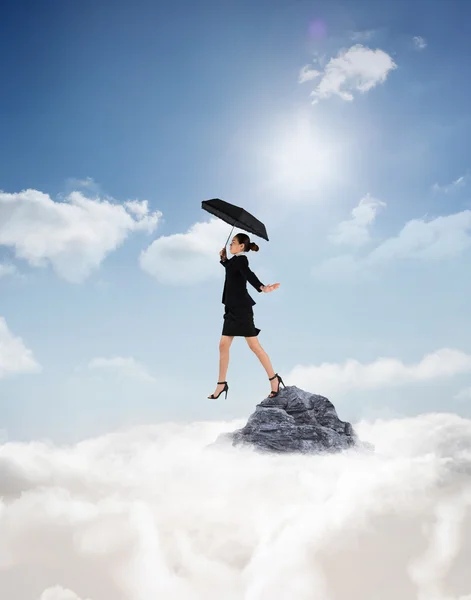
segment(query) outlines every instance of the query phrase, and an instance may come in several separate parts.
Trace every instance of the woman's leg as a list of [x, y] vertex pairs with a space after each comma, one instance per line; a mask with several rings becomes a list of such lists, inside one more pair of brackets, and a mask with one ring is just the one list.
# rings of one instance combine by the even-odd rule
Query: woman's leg
[[[233, 336], [226, 336], [222, 335], [219, 345], [219, 351], [220, 355], [219, 364], [219, 376], [218, 381], [226, 381], [226, 377], [229, 363], [229, 353], [230, 347], [234, 338]], [[215, 396], [223, 389], [224, 385], [218, 384], [215, 391], [213, 395]]]
[[[274, 377], [275, 373], [272, 366], [270, 359], [268, 355], [262, 347], [257, 336], [252, 337], [247, 337], [245, 338], [250, 348], [256, 355], [265, 369], [269, 378]], [[276, 391], [278, 387], [278, 379], [274, 379], [270, 382], [272, 391]]]

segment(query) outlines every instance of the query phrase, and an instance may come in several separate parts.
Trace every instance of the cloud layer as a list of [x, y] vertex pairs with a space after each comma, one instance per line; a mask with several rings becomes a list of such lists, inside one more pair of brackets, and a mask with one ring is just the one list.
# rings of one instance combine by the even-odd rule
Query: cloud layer
[[382, 266], [392, 261], [403, 260], [426, 261], [437, 261], [455, 258], [459, 256], [471, 247], [471, 210], [465, 210], [461, 212], [429, 219], [423, 218], [408, 221], [398, 235], [385, 240], [368, 253], [361, 256], [356, 256], [348, 254], [330, 258], [320, 265], [314, 267], [312, 272], [315, 277], [323, 279], [338, 280], [355, 277], [361, 272]]
[[381, 588], [381, 600], [464, 600], [469, 592], [469, 565], [471, 558], [471, 421], [445, 414], [357, 425], [360, 437], [376, 446], [373, 455], [350, 452], [332, 457], [262, 456], [246, 451], [206, 448], [221, 432], [234, 429], [239, 423], [200, 423], [143, 427], [65, 447], [40, 442], [0, 444], [0, 597], [15, 600], [147, 600], [154, 597], [181, 600], [312, 599], [334, 600], [375, 598]]
[[427, 43], [425, 39], [421, 36], [414, 36], [413, 39], [414, 47], [418, 50], [423, 50], [427, 47]]
[[364, 364], [351, 358], [342, 364], [330, 363], [324, 363], [318, 366], [296, 366], [286, 377], [287, 381], [296, 381], [296, 385], [306, 389], [315, 389], [318, 393], [326, 395], [346, 393], [358, 390], [378, 389], [387, 387], [432, 381], [454, 376], [459, 374], [471, 372], [471, 356], [456, 349], [444, 348], [425, 356], [420, 362], [413, 364], [406, 364], [400, 360], [393, 358], [380, 358], [370, 363]]
[[299, 82], [304, 83], [321, 77], [311, 94], [314, 103], [335, 95], [347, 101], [353, 101], [355, 93], [364, 93], [384, 82], [391, 71], [397, 68], [396, 64], [388, 53], [379, 49], [373, 50], [360, 44], [356, 44], [348, 49], [341, 50], [335, 58], [331, 58], [322, 71], [312, 68], [308, 65], [302, 68], [299, 77]]
[[471, 401], [471, 387], [466, 387], [468, 388], [464, 388], [457, 392], [457, 394], [453, 398], [459, 401], [467, 402]]
[[336, 244], [359, 246], [366, 244], [370, 239], [369, 227], [373, 224], [379, 209], [386, 206], [386, 203], [376, 199], [369, 194], [366, 194], [352, 211], [351, 219], [341, 222], [329, 237], [330, 241]]
[[97, 357], [91, 360], [88, 365], [88, 369], [107, 371], [117, 375], [122, 375], [143, 381], [152, 382], [156, 381], [154, 377], [150, 374], [146, 368], [132, 357], [122, 357], [117, 356], [109, 358]]
[[60, 586], [54, 586], [49, 588], [42, 593], [39, 600], [82, 600], [74, 592], [68, 589], [64, 588]]
[[0, 379], [10, 375], [39, 372], [41, 368], [30, 349], [26, 347], [22, 339], [16, 336], [10, 331], [4, 318], [0, 316]]
[[455, 180], [448, 184], [441, 185], [436, 182], [431, 188], [436, 192], [442, 192], [446, 194], [452, 193], [457, 191], [463, 188], [467, 183], [469, 178], [467, 173], [464, 175], [459, 177]]
[[368, 259], [369, 263], [373, 264], [401, 258], [410, 258], [422, 260], [438, 260], [457, 257], [465, 250], [471, 246], [471, 210], [466, 210], [461, 212], [428, 220], [424, 219], [415, 219], [408, 222], [397, 236], [385, 241], [372, 251]]
[[140, 264], [141, 268], [162, 283], [177, 285], [189, 285], [209, 280], [217, 276], [221, 268], [218, 255], [226, 240], [231, 230], [230, 226], [218, 219], [211, 219], [206, 222], [199, 222], [192, 225], [187, 232], [159, 237], [140, 255]]
[[0, 263], [0, 279], [7, 276], [16, 274], [17, 270], [15, 266], [11, 264], [4, 263]]
[[105, 200], [87, 198], [81, 192], [72, 192], [63, 202], [51, 200], [50, 196], [36, 190], [29, 189], [18, 193], [9, 194], [0, 192], [0, 245], [12, 248], [17, 258], [24, 259], [33, 267], [43, 267], [50, 264], [57, 274], [71, 282], [81, 282], [97, 268], [107, 255], [118, 247], [131, 232], [140, 231], [152, 232], [156, 227], [161, 214], [157, 212], [150, 213], [147, 201], [130, 201], [123, 204], [118, 204]]

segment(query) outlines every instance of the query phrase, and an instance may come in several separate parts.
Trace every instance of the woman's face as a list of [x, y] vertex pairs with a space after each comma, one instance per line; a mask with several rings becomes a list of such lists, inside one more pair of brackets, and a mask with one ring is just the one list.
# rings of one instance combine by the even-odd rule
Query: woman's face
[[244, 251], [244, 244], [240, 244], [237, 239], [238, 238], [234, 237], [231, 242], [230, 246], [230, 250], [231, 254], [236, 254], [240, 252]]

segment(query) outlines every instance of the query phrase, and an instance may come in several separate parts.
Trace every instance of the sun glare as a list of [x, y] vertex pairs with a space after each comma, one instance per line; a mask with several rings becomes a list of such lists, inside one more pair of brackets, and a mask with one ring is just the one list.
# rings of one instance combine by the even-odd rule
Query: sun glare
[[317, 126], [309, 115], [299, 115], [286, 121], [276, 127], [271, 137], [269, 146], [265, 148], [264, 154], [270, 174], [270, 182], [278, 187], [289, 189], [295, 192], [302, 192], [317, 191], [324, 188], [331, 181], [334, 174], [334, 165], [337, 161], [334, 144], [323, 135], [321, 128]]

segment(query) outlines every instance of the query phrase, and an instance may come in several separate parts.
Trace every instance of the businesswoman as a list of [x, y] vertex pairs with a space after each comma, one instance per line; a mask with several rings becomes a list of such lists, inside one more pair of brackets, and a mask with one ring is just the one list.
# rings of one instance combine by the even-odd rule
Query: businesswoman
[[280, 376], [274, 372], [270, 359], [258, 340], [259, 329], [255, 327], [253, 308], [255, 303], [247, 291], [247, 281], [259, 292], [269, 293], [278, 288], [280, 284], [264, 285], [250, 269], [247, 255], [248, 251], [258, 251], [259, 247], [251, 241], [248, 235], [244, 233], [239, 233], [231, 240], [230, 251], [233, 257], [228, 260], [225, 248], [220, 253], [220, 262], [225, 268], [225, 282], [223, 291], [222, 302], [225, 306], [224, 322], [221, 340], [219, 346], [220, 357], [219, 366], [219, 379], [215, 392], [207, 398], [216, 399], [224, 392], [226, 397], [229, 389], [226, 378], [229, 361], [229, 351], [234, 337], [245, 337], [250, 349], [256, 354], [266, 371], [271, 384], [271, 393], [269, 397], [278, 396], [280, 384], [284, 385]]

